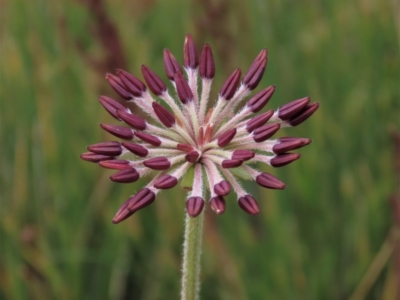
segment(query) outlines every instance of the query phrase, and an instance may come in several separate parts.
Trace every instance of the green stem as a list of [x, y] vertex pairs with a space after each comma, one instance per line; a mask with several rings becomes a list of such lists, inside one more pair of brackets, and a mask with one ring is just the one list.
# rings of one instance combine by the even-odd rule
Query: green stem
[[199, 295], [200, 285], [199, 276], [200, 278], [200, 261], [202, 241], [202, 237], [204, 213], [204, 210], [199, 216], [192, 218], [186, 213], [184, 244], [184, 253], [182, 271], [182, 283], [181, 300], [197, 300]]

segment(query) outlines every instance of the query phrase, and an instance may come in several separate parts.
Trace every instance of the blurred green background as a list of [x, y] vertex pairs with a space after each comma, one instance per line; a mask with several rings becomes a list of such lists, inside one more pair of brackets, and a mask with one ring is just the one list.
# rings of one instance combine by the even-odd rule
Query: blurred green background
[[117, 98], [104, 78], [104, 73], [122, 67], [141, 78], [140, 65], [145, 63], [165, 78], [161, 51], [167, 46], [182, 63], [182, 48], [185, 32], [191, 32], [199, 48], [208, 41], [213, 48], [217, 66], [214, 96], [226, 77], [237, 67], [245, 71], [262, 48], [269, 48], [269, 61], [266, 73], [258, 89], [273, 84], [278, 88], [267, 109], [275, 108], [289, 101], [308, 95], [321, 106], [313, 117], [299, 127], [284, 130], [283, 135], [311, 137], [314, 143], [301, 150], [302, 159], [282, 169], [262, 168], [280, 177], [289, 187], [283, 191], [264, 190], [252, 182], [245, 185], [260, 201], [261, 215], [253, 218], [239, 209], [234, 196], [228, 198], [226, 214], [218, 217], [208, 208], [205, 221], [201, 299], [372, 299], [399, 299], [400, 263], [399, 226], [400, 222], [399, 165], [400, 139], [396, 148], [395, 138], [400, 128], [400, 73], [399, 50], [400, 2], [372, 0], [303, 1], [153, 0], [83, 0], [79, 1], [19, 0], [1, 1], [0, 6], [0, 144], [0, 299], [179, 299], [185, 193], [178, 188], [159, 194], [155, 203], [119, 225], [110, 224], [119, 205], [145, 183], [146, 179], [131, 185], [114, 184], [108, 178], [112, 172], [78, 159], [88, 144], [114, 139], [99, 128], [98, 123], [116, 123], [99, 104], [96, 97], [103, 94]]

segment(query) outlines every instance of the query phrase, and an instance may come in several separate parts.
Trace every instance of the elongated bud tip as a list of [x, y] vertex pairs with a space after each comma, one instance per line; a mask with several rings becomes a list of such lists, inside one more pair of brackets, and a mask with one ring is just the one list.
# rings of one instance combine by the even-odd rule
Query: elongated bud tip
[[198, 151], [195, 150], [190, 152], [185, 156], [186, 161], [190, 162], [191, 163], [196, 163], [200, 155]]
[[268, 124], [258, 128], [254, 130], [253, 135], [253, 140], [258, 143], [261, 142], [265, 141], [271, 137], [280, 129], [280, 124], [278, 123], [274, 123], [276, 124]]
[[128, 160], [106, 160], [104, 161], [100, 161], [99, 164], [101, 167], [109, 169], [121, 170], [131, 168], [131, 167]]
[[218, 139], [217, 143], [219, 147], [224, 147], [228, 145], [232, 140], [236, 134], [237, 131], [236, 128], [234, 128], [230, 130], [221, 135]]
[[258, 93], [254, 96], [247, 102], [247, 106], [250, 107], [251, 111], [254, 113], [259, 112], [269, 101], [273, 95], [273, 94], [275, 90], [275, 86], [270, 86]]
[[128, 169], [123, 169], [110, 176], [110, 179], [115, 182], [122, 183], [131, 183], [136, 182], [139, 178], [140, 176], [136, 169], [132, 168], [126, 168]]
[[300, 113], [306, 106], [309, 103], [310, 99], [309, 97], [305, 97], [297, 100], [292, 101], [280, 107], [279, 108], [278, 113], [278, 117], [282, 120], [288, 120]]
[[228, 78], [225, 82], [221, 89], [220, 94], [220, 96], [226, 100], [230, 100], [234, 95], [236, 91], [240, 81], [241, 71], [240, 69], [236, 69]]
[[171, 167], [171, 163], [170, 162], [166, 157], [162, 156], [158, 157], [154, 157], [144, 161], [143, 164], [147, 167], [154, 170], [166, 170], [170, 168]]
[[214, 185], [214, 192], [219, 196], [224, 196], [228, 195], [231, 191], [231, 186], [229, 182], [225, 180], [222, 180], [222, 181]]
[[193, 69], [197, 68], [199, 63], [197, 50], [191, 34], [187, 33], [186, 36], [184, 44], [184, 64], [185, 68], [188, 68]]
[[115, 157], [107, 155], [106, 155], [90, 152], [86, 152], [82, 154], [81, 153], [80, 158], [83, 160], [90, 162], [97, 163], [101, 161], [107, 160], [111, 160]]
[[245, 84], [249, 90], [252, 90], [256, 88], [261, 80], [263, 76], [267, 63], [267, 49], [263, 49], [256, 58], [245, 75], [243, 79], [243, 84]]
[[206, 43], [203, 48], [200, 60], [199, 72], [202, 79], [210, 79], [214, 78], [215, 74], [215, 64], [212, 52], [210, 45]]
[[171, 80], [174, 81], [174, 77], [175, 73], [179, 72], [182, 73], [182, 70], [179, 64], [176, 59], [173, 55], [169, 49], [164, 49], [164, 53], [163, 51], [164, 57], [164, 65], [167, 77]]
[[311, 104], [307, 104], [299, 114], [291, 118], [289, 122], [291, 126], [296, 126], [302, 123], [310, 117], [319, 107], [319, 103], [317, 102]]
[[177, 178], [171, 175], [167, 174], [166, 174], [164, 175], [163, 175], [158, 179], [154, 185], [155, 188], [160, 189], [169, 189], [175, 187], [178, 183], [178, 182]]
[[153, 109], [161, 123], [166, 127], [169, 128], [173, 126], [176, 122], [174, 115], [161, 105], [156, 102], [153, 102], [152, 105]]
[[226, 208], [226, 204], [225, 199], [221, 196], [214, 196], [216, 197], [212, 197], [210, 201], [210, 205], [213, 211], [219, 215], [224, 213]]
[[136, 97], [141, 97], [146, 90], [147, 89], [143, 82], [142, 82], [137, 78], [133, 75], [121, 69], [116, 69], [116, 73], [121, 81], [126, 90], [131, 94]]
[[273, 110], [270, 110], [257, 116], [249, 120], [246, 124], [246, 130], [250, 133], [254, 131], [256, 129], [262, 126], [273, 116], [274, 112]]
[[243, 196], [238, 199], [238, 203], [241, 209], [247, 213], [254, 216], [258, 215], [260, 212], [258, 204], [254, 197], [250, 195], [247, 195]]
[[251, 159], [255, 156], [255, 152], [251, 150], [234, 150], [231, 157], [232, 160], [241, 160], [246, 161]]
[[147, 85], [152, 92], [154, 94], [157, 96], [161, 96], [167, 89], [165, 84], [164, 83], [157, 74], [148, 67], [146, 65], [142, 65], [141, 70]]
[[204, 200], [200, 197], [193, 196], [188, 199], [186, 203], [186, 209], [189, 216], [193, 218], [193, 217], [197, 217], [202, 211], [204, 206]]
[[133, 131], [129, 128], [121, 126], [106, 124], [100, 124], [100, 127], [111, 134], [122, 139], [127, 140], [131, 140], [134, 136]]
[[87, 147], [88, 150], [95, 153], [107, 155], [112, 156], [118, 156], [122, 153], [122, 148], [120, 142], [114, 141], [110, 142], [104, 142], [91, 145]]
[[271, 166], [276, 167], [281, 167], [286, 165], [300, 158], [301, 156], [300, 154], [296, 153], [282, 153], [284, 154], [279, 154], [272, 158], [270, 162]]
[[178, 72], [179, 73], [175, 73], [175, 78], [174, 76], [176, 87], [177, 93], [179, 98], [183, 104], [185, 104], [193, 100], [193, 94], [189, 86], [182, 73]]
[[116, 113], [118, 117], [128, 125], [137, 130], [145, 130], [147, 127], [146, 121], [142, 118], [129, 112], [120, 110], [117, 110]]
[[110, 73], [106, 73], [106, 76], [105, 76], [110, 85], [118, 95], [120, 95], [123, 99], [127, 100], [131, 100], [131, 95], [130, 93], [120, 79], [120, 78]]
[[108, 113], [116, 119], [118, 120], [122, 120], [118, 117], [117, 113], [117, 110], [125, 111], [128, 109], [120, 103], [113, 99], [109, 97], [105, 96], [100, 96], [99, 99], [99, 101]]
[[256, 181], [260, 186], [271, 189], [283, 189], [287, 186], [284, 183], [277, 178], [272, 175], [268, 173], [262, 172], [264, 173], [260, 173], [256, 178]]
[[242, 160], [227, 159], [222, 161], [222, 167], [225, 168], [235, 168], [241, 166], [243, 162], [243, 160]]
[[131, 152], [136, 155], [140, 157], [145, 157], [147, 156], [149, 152], [148, 149], [141, 145], [135, 143], [129, 142], [123, 142], [122, 145], [124, 147]]

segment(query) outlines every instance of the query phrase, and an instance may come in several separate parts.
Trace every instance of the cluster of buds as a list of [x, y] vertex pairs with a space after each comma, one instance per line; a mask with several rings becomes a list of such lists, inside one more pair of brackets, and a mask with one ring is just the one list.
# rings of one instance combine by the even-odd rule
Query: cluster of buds
[[[130, 126], [100, 124], [101, 128], [114, 136], [123, 140], [98, 143], [88, 147], [88, 151], [80, 156], [84, 160], [97, 163], [104, 168], [118, 170], [109, 178], [113, 181], [123, 183], [131, 183], [146, 175], [159, 171], [147, 185], [132, 196], [122, 205], [112, 221], [118, 223], [124, 220], [137, 211], [151, 204], [160, 190], [173, 188], [185, 174], [192, 174], [193, 180], [186, 202], [186, 209], [189, 216], [196, 217], [202, 212], [205, 202], [205, 192], [209, 191], [209, 206], [218, 214], [224, 213], [226, 205], [225, 198], [232, 190], [236, 193], [239, 207], [251, 215], [259, 215], [259, 206], [254, 197], [244, 190], [240, 184], [238, 178], [256, 181], [260, 186], [271, 189], [285, 189], [285, 184], [271, 174], [259, 171], [251, 165], [259, 161], [274, 167], [281, 167], [298, 159], [301, 155], [288, 152], [307, 145], [312, 141], [308, 138], [286, 137], [271, 139], [280, 128], [297, 126], [311, 116], [318, 109], [319, 103], [310, 103], [310, 97], [302, 98], [288, 103], [275, 110], [271, 110], [258, 114], [270, 100], [275, 90], [273, 85], [262, 90], [249, 99], [241, 109], [236, 108], [257, 86], [262, 78], [267, 64], [267, 50], [263, 48], [242, 78], [240, 69], [236, 69], [227, 79], [220, 90], [216, 103], [208, 109], [211, 85], [215, 74], [215, 66], [211, 47], [206, 43], [199, 58], [192, 36], [187, 34], [184, 44], [184, 67], [186, 79], [179, 63], [168, 49], [164, 49], [164, 63], [166, 74], [176, 92], [178, 102], [171, 96], [165, 84], [156, 73], [143, 64], [141, 69], [146, 85], [136, 77], [120, 69], [116, 70], [116, 74], [107, 74], [106, 79], [118, 95], [128, 102], [133, 102], [153, 120], [151, 123], [133, 113], [118, 101], [106, 96], [101, 96], [99, 100], [103, 107], [117, 120]], [[162, 100], [169, 109], [154, 100], [153, 95]], [[197, 87], [201, 80], [201, 93]]]

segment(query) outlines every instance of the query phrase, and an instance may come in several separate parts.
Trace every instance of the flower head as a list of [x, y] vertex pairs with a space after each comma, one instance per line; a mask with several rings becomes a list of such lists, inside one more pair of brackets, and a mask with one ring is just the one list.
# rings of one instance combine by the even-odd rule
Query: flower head
[[[259, 214], [258, 202], [240, 186], [238, 178], [254, 180], [260, 186], [271, 189], [285, 189], [285, 184], [271, 174], [259, 171], [251, 165], [257, 162], [265, 163], [273, 167], [281, 167], [298, 159], [301, 155], [288, 152], [307, 145], [312, 141], [306, 138], [286, 137], [272, 139], [273, 135], [282, 127], [297, 126], [311, 116], [318, 108], [319, 103], [310, 103], [310, 97], [302, 98], [288, 103], [276, 109], [257, 114], [270, 100], [275, 90], [275, 86], [269, 86], [247, 99], [251, 92], [256, 88], [263, 76], [267, 63], [267, 49], [261, 51], [243, 77], [240, 69], [236, 69], [228, 78], [220, 89], [217, 101], [214, 105], [208, 103], [212, 83], [215, 73], [215, 66], [211, 47], [206, 43], [199, 58], [192, 36], [187, 34], [184, 45], [184, 74], [179, 63], [168, 49], [164, 49], [164, 63], [166, 74], [176, 92], [176, 99], [171, 96], [163, 80], [147, 66], [143, 65], [141, 69], [146, 85], [136, 77], [122, 70], [117, 70], [115, 75], [107, 73], [106, 78], [115, 92], [128, 102], [133, 102], [148, 115], [150, 122], [134, 114], [126, 107], [112, 98], [105, 96], [99, 98], [100, 103], [113, 117], [129, 126], [101, 124], [101, 128], [124, 141], [115, 141], [98, 143], [88, 147], [89, 152], [80, 155], [83, 160], [98, 163], [102, 167], [117, 170], [110, 178], [114, 182], [128, 183], [135, 182], [141, 177], [157, 172], [148, 184], [125, 202], [114, 217], [113, 222], [118, 223], [124, 220], [137, 211], [151, 204], [160, 190], [173, 188], [186, 173], [193, 170], [193, 183], [186, 202], [186, 208], [189, 215], [194, 218], [201, 213], [205, 205], [204, 191], [208, 189], [210, 206], [218, 214], [223, 214], [226, 204], [224, 197], [233, 191], [237, 196], [239, 207], [251, 215]], [[245, 105], [240, 109], [235, 109], [245, 100]], [[201, 83], [201, 93], [198, 88], [199, 76]], [[161, 103], [157, 102], [155, 97], [161, 99]]]

